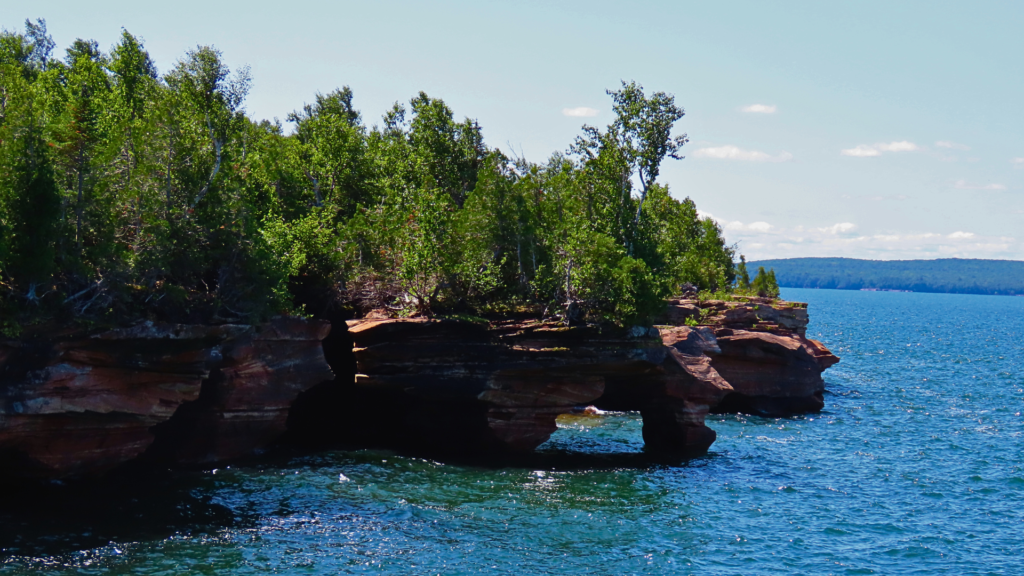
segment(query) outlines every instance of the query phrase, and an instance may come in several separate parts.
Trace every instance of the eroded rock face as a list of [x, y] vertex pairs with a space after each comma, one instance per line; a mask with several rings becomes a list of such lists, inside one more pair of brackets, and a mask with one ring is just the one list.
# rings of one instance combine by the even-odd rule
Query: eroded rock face
[[[365, 319], [336, 324], [332, 335], [328, 322], [281, 317], [261, 326], [195, 326], [146, 324], [95, 334], [53, 334], [18, 342], [0, 342], [0, 461], [20, 475], [55, 477], [95, 474], [136, 458], [171, 465], [200, 465], [250, 455], [278, 439], [287, 430], [308, 445], [311, 438], [343, 439], [355, 446], [413, 447], [445, 452], [521, 452], [535, 449], [556, 430], [555, 417], [593, 403], [607, 409], [641, 411], [645, 443], [651, 450], [688, 454], [704, 452], [716, 438], [704, 419], [710, 411], [784, 415], [821, 410], [824, 385], [820, 373], [839, 360], [820, 343], [805, 338], [807, 318], [805, 307], [787, 303], [670, 301], [664, 326], [623, 328], [569, 327], [538, 320], [506, 320], [487, 323], [418, 319]], [[340, 373], [334, 381], [321, 342]]]
[[[0, 452], [5, 460], [16, 463], [7, 472], [29, 476], [52, 477], [95, 474], [142, 456], [160, 435], [172, 463], [202, 461], [188, 458], [197, 451], [184, 449], [198, 440], [215, 448], [202, 453], [207, 457], [233, 458], [280, 435], [287, 409], [299, 389], [331, 377], [318, 345], [326, 330], [324, 323], [281, 318], [261, 327], [225, 325], [221, 326], [164, 325], [148, 322], [129, 328], [94, 334], [51, 334], [21, 341], [0, 343]], [[183, 436], [175, 429], [160, 429], [189, 408], [206, 419]], [[198, 408], [213, 405], [218, 411]]]
[[233, 459], [251, 454], [276, 440], [285, 432], [289, 410], [298, 395], [319, 383], [333, 379], [334, 375], [324, 358], [321, 342], [330, 332], [330, 323], [282, 316], [225, 342], [220, 348], [222, 357], [203, 386], [202, 392], [196, 400], [181, 407], [170, 420], [155, 429], [157, 439], [149, 454], [152, 458], [176, 464], [197, 465]]
[[357, 367], [355, 387], [373, 390], [395, 408], [388, 421], [403, 423], [410, 443], [433, 449], [487, 449], [529, 451], [543, 442], [556, 430], [555, 417], [606, 397], [645, 413], [645, 437], [654, 448], [679, 452], [701, 452], [714, 441], [714, 433], [703, 424], [709, 407], [731, 390], [702, 355], [703, 346], [713, 346], [714, 334], [683, 327], [661, 331], [657, 329], [612, 330], [589, 327], [568, 328], [539, 321], [493, 323], [489, 326], [464, 322], [396, 319], [353, 321], [350, 327]]
[[220, 361], [219, 343], [245, 332], [245, 327], [202, 328], [147, 323], [130, 329], [109, 331], [90, 337], [80, 334], [15, 342], [4, 342], [0, 378], [0, 450], [27, 463], [19, 469], [28, 474], [59, 476], [104, 470], [141, 455], [154, 440], [149, 428], [170, 418], [183, 403], [198, 399], [203, 379], [209, 375], [210, 367]]
[[568, 351], [559, 332], [547, 326], [511, 327], [493, 330], [488, 326], [466, 322], [411, 319], [352, 321], [350, 328], [358, 370], [355, 386], [384, 395], [395, 409], [389, 420], [405, 428], [408, 444], [439, 450], [492, 449], [522, 451], [533, 449], [554, 432], [556, 415], [600, 397], [604, 389], [603, 379], [583, 371], [567, 370], [573, 356], [579, 359], [572, 365], [582, 367], [598, 363], [602, 355], [592, 347]]
[[718, 349], [705, 350], [717, 372], [730, 383], [734, 390], [711, 410], [720, 413], [738, 412], [768, 416], [788, 416], [820, 411], [824, 405], [822, 372], [839, 361], [822, 343], [805, 338], [808, 319], [806, 305], [794, 303], [753, 298], [746, 302], [730, 302], [712, 301], [699, 303], [703, 310], [702, 315], [713, 330]]
[[768, 416], [786, 416], [820, 411], [824, 407], [823, 394], [825, 388], [821, 372], [839, 360], [819, 343], [796, 335], [781, 335], [763, 332], [723, 329], [718, 331], [717, 338], [721, 353], [712, 355], [712, 363], [722, 376], [728, 380], [735, 390], [715, 408], [716, 412], [740, 412]]
[[758, 298], [748, 298], [741, 301], [700, 301], [692, 299], [670, 300], [664, 320], [681, 319], [706, 325], [706, 340], [716, 342], [715, 346], [708, 346], [703, 350], [718, 373], [735, 389], [711, 410], [721, 413], [738, 412], [769, 416], [787, 416], [820, 411], [823, 407], [824, 382], [820, 373], [840, 360], [821, 343], [806, 338], [808, 319], [806, 304]]
[[718, 350], [713, 333], [706, 328], [695, 329], [684, 326], [660, 329], [661, 340], [668, 352], [667, 362], [663, 363], [660, 384], [641, 406], [640, 411], [643, 418], [643, 434], [646, 445], [652, 449], [669, 452], [702, 452], [707, 450], [716, 438], [716, 433], [704, 423], [711, 407], [716, 405], [734, 389], [714, 368], [706, 352]]
[[688, 320], [717, 328], [740, 329], [773, 332], [805, 336], [809, 319], [806, 304], [752, 297], [737, 301], [723, 301], [713, 300], [701, 301], [693, 299], [673, 299], [668, 301], [666, 311], [660, 321], [672, 325], [683, 325]]
[[371, 319], [349, 321], [357, 370], [354, 385], [366, 405], [389, 405], [393, 410], [376, 418], [400, 423], [400, 442], [430, 448], [525, 451], [535, 448], [556, 430], [556, 416], [591, 403], [610, 410], [639, 410], [644, 418], [644, 439], [649, 449], [677, 453], [706, 451], [716, 437], [704, 423], [708, 412], [743, 412], [767, 415], [787, 415], [818, 411], [823, 405], [821, 372], [839, 360], [821, 344], [805, 338], [808, 317], [805, 305], [756, 299], [744, 302], [701, 301], [680, 299], [671, 300], [658, 328], [604, 329], [562, 326], [538, 321], [509, 321], [486, 324], [418, 319]]

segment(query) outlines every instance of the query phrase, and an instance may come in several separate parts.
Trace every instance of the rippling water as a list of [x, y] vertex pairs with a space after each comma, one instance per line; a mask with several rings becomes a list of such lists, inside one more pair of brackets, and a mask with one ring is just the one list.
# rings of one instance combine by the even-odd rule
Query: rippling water
[[729, 415], [709, 418], [719, 437], [708, 456], [683, 463], [659, 463], [643, 458], [640, 415], [624, 414], [566, 420], [532, 463], [518, 467], [494, 468], [438, 462], [377, 451], [323, 453], [176, 477], [156, 487], [135, 487], [81, 504], [82, 510], [68, 517], [64, 501], [41, 503], [39, 513], [0, 514], [0, 573], [251, 574], [385, 573], [408, 574], [686, 574], [1024, 574], [1024, 298], [787, 289], [782, 296], [811, 303], [810, 336], [824, 341], [843, 361], [825, 373], [829, 392], [822, 414], [788, 420]]

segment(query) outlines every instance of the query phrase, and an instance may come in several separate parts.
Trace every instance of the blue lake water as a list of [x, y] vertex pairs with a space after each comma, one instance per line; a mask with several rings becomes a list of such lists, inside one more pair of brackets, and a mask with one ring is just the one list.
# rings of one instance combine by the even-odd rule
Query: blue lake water
[[138, 517], [139, 531], [113, 529], [111, 540], [98, 543], [88, 522], [30, 527], [32, 539], [8, 537], [0, 559], [0, 573], [151, 574], [312, 574], [329, 573], [468, 574], [1024, 574], [1024, 298], [927, 294], [784, 289], [783, 298], [810, 303], [810, 337], [821, 340], [843, 359], [826, 373], [826, 408], [821, 414], [785, 420], [722, 414], [708, 418], [719, 437], [707, 456], [681, 464], [634, 463], [626, 455], [642, 451], [641, 420], [637, 413], [569, 421], [539, 450], [548, 455], [571, 454], [583, 465], [492, 468], [437, 462], [379, 451], [333, 452], [291, 457], [277, 463], [182, 475], [164, 495], [176, 515], [198, 504], [218, 510], [222, 521], [179, 521], [160, 532]]

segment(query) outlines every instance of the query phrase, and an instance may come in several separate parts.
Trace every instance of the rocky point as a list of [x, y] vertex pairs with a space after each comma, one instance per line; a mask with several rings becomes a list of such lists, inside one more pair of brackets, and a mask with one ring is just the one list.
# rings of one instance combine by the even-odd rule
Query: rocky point
[[283, 439], [310, 446], [377, 446], [479, 454], [508, 454], [533, 450], [557, 430], [556, 417], [592, 405], [606, 409], [639, 411], [643, 418], [643, 437], [649, 450], [682, 455], [704, 453], [716, 435], [704, 422], [709, 412], [740, 412], [778, 417], [821, 410], [825, 385], [820, 373], [839, 360], [819, 342], [806, 338], [806, 305], [759, 299], [708, 301], [679, 299], [668, 302], [664, 317], [649, 327], [564, 326], [556, 321], [530, 317], [483, 319], [368, 318], [333, 322], [282, 317], [259, 326], [144, 324], [96, 333], [52, 332], [0, 343], [0, 454], [5, 476], [63, 477], [95, 475], [132, 460], [174, 466], [205, 465], [251, 455]]

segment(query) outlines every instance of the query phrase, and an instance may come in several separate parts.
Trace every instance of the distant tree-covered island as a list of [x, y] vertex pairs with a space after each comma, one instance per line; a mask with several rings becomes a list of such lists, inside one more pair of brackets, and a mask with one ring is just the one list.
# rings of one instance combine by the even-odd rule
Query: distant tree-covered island
[[757, 261], [749, 264], [774, 269], [781, 287], [863, 290], [901, 290], [919, 292], [1001, 295], [1024, 295], [1024, 261], [969, 259], [906, 260], [880, 261], [842, 258], [795, 258]]
[[[324, 316], [338, 310], [382, 310], [399, 315], [474, 314], [532, 306], [570, 322], [610, 321], [624, 325], [649, 321], [680, 286], [689, 283], [704, 291], [731, 289], [735, 280], [734, 253], [715, 221], [699, 217], [691, 199], [676, 200], [658, 179], [663, 160], [679, 157], [687, 136], [671, 133], [684, 112], [667, 93], [648, 94], [632, 81], [610, 92], [615, 120], [604, 129], [587, 126], [567, 149], [538, 164], [488, 146], [476, 120], [458, 120], [445, 102], [421, 92], [404, 105], [397, 102], [376, 125], [367, 126], [348, 86], [316, 97], [282, 122], [251, 118], [243, 108], [251, 81], [247, 67], [231, 71], [219, 51], [206, 45], [193, 48], [161, 75], [140, 39], [126, 31], [108, 52], [90, 40], [77, 40], [60, 56], [42, 20], [0, 34], [0, 331], [11, 336], [28, 326], [54, 323], [102, 326], [148, 319], [172, 322], [257, 322], [281, 313]], [[771, 286], [767, 275], [751, 281], [744, 272], [745, 286]]]

